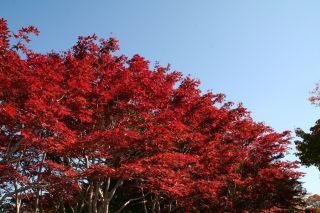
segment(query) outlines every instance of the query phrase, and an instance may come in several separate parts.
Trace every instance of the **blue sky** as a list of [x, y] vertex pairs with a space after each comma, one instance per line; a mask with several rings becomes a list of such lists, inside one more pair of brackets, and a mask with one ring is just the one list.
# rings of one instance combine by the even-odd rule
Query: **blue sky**
[[[152, 62], [159, 61], [163, 65], [170, 63], [174, 69], [201, 80], [201, 90], [226, 93], [227, 99], [237, 103], [242, 102], [252, 113], [253, 118], [257, 121], [262, 121], [271, 126], [277, 131], [292, 130], [298, 127], [308, 130], [320, 116], [320, 109], [311, 106], [307, 100], [309, 92], [320, 78], [320, 1], [312, 0], [305, 1], [297, 0], [270, 0], [266, 1], [258, 0], [222, 0], [218, 1], [210, 0], [193, 1], [189, 0], [163, 0], [159, 1], [145, 0], [90, 0], [57, 0], [53, 1], [33, 0], [2, 0], [0, 4], [0, 16], [8, 20], [11, 29], [16, 29], [28, 25], [34, 25], [38, 27], [41, 33], [31, 44], [32, 48], [41, 52], [46, 52], [52, 50], [64, 50], [70, 47], [75, 43], [77, 36], [95, 33], [101, 37], [115, 37], [120, 40], [121, 53], [131, 56], [137, 53], [147, 58]], [[300, 169], [307, 174], [302, 180], [309, 193], [320, 193], [320, 174], [318, 170], [312, 167]], [[295, 159], [292, 155], [287, 159]]]

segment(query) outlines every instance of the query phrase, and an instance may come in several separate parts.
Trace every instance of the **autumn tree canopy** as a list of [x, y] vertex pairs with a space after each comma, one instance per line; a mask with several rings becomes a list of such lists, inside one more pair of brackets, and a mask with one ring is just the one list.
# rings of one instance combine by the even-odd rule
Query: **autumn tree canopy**
[[0, 27], [0, 211], [17, 212], [24, 210], [32, 212], [87, 212], [91, 213], [114, 212], [192, 212], [221, 211], [225, 212], [262, 211], [272, 208], [288, 208], [296, 204], [301, 193], [301, 186], [298, 180], [301, 174], [294, 170], [298, 164], [282, 160], [290, 142], [289, 132], [277, 133], [262, 123], [254, 122], [245, 108], [240, 105], [235, 106], [230, 102], [226, 102], [222, 94], [202, 93], [199, 88], [199, 82], [160, 65], [156, 65], [152, 68], [147, 60], [138, 55], [128, 58], [114, 53], [118, 48], [118, 41], [112, 38], [107, 40], [99, 39], [95, 36], [80, 37], [77, 43], [70, 49], [64, 52], [36, 53], [27, 47], [30, 33], [39, 34], [35, 27], [27, 27], [14, 34], [8, 30], [6, 21], [1, 19]]

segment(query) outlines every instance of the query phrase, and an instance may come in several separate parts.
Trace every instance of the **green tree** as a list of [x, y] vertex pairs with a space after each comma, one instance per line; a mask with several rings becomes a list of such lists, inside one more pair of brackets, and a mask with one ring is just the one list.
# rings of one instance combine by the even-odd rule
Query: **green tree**
[[[301, 128], [296, 129], [296, 135], [302, 139], [303, 140], [299, 140], [295, 141], [296, 147], [298, 151], [297, 155], [300, 159], [302, 164], [308, 166], [314, 165], [315, 166], [320, 170], [320, 119], [318, 120], [317, 120], [314, 126], [310, 128], [310, 132], [308, 133], [304, 132]], [[312, 94], [309, 99], [312, 104], [318, 106], [320, 106], [320, 84], [318, 83], [315, 87], [311, 94]]]
[[308, 133], [305, 132], [301, 129], [300, 128], [296, 130], [296, 135], [303, 139], [298, 141], [295, 142], [297, 150], [298, 150], [297, 157], [298, 155], [300, 159], [302, 164], [308, 166], [314, 165], [315, 166], [320, 170], [320, 118], [315, 124], [314, 126], [310, 128], [310, 132]]

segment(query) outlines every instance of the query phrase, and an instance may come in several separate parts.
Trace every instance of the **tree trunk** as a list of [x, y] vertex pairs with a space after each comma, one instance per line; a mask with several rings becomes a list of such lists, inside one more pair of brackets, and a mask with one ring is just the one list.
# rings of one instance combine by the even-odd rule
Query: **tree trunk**
[[17, 180], [14, 181], [14, 185], [16, 200], [16, 213], [20, 213], [21, 199], [19, 197], [19, 192], [17, 182]]
[[20, 213], [21, 199], [20, 200], [17, 196], [16, 201], [16, 213]]
[[101, 183], [97, 182], [95, 184], [95, 189], [93, 203], [93, 208], [92, 206], [93, 210], [93, 213], [97, 213], [97, 206], [98, 198], [99, 194], [100, 184]]
[[88, 213], [92, 213], [92, 208], [93, 194], [93, 183], [90, 183], [90, 187], [89, 198], [88, 209]]
[[37, 189], [36, 193], [35, 208], [35, 213], [38, 213], [39, 211], [39, 189]]
[[141, 186], [141, 191], [143, 198], [143, 199], [144, 213], [145, 213], [149, 212], [147, 210], [146, 202], [148, 201], [145, 199], [145, 195], [142, 187]]
[[156, 207], [158, 199], [158, 196], [155, 196], [152, 201], [152, 213], [156, 213]]
[[117, 180], [116, 184], [113, 187], [110, 191], [108, 190], [110, 185], [110, 178], [108, 178], [108, 183], [107, 181], [103, 197], [103, 202], [101, 208], [102, 209], [98, 212], [105, 213], [109, 213], [110, 202], [112, 199], [117, 189], [123, 184], [123, 180]]

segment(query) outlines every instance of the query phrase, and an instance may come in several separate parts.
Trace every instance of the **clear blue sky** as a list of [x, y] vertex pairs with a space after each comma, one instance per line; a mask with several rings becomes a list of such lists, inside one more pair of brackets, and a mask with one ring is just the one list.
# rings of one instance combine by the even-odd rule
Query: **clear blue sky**
[[[183, 72], [201, 80], [201, 87], [204, 91], [211, 89], [215, 92], [222, 92], [226, 94], [228, 99], [236, 102], [242, 102], [251, 111], [255, 121], [262, 121], [271, 126], [277, 131], [288, 130], [293, 130], [298, 127], [308, 130], [320, 116], [320, 108], [316, 108], [310, 105], [307, 100], [309, 92], [320, 78], [320, 0], [270, 0], [266, 1], [258, 0], [219, 0], [196, 1], [182, 0], [163, 0], [159, 1], [145, 0], [113, 0], [56, 0], [52, 1], [34, 0], [1, 0], [0, 7], [0, 15], [9, 21], [9, 26], [13, 29], [32, 24], [38, 27], [41, 32], [40, 36], [33, 41], [31, 45], [34, 49], [44, 53], [51, 50], [64, 50], [74, 44], [78, 35], [87, 35], [95, 33], [102, 37], [114, 36], [120, 40], [121, 53], [131, 56], [137, 52], [152, 62], [159, 61], [162, 65], [171, 64], [172, 68]], [[314, 168], [301, 168], [307, 174], [303, 179], [307, 192], [320, 193], [320, 172]], [[288, 159], [295, 159], [292, 155]]]

